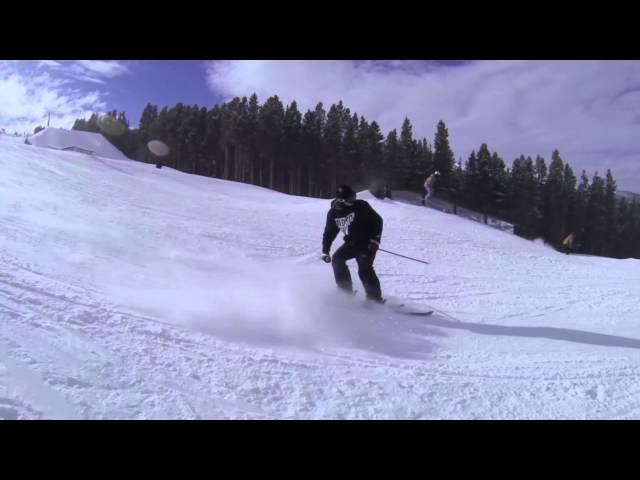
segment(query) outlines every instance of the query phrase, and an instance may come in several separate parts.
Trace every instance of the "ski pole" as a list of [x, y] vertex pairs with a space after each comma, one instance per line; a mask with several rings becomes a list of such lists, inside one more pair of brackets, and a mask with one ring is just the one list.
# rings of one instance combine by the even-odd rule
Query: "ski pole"
[[429, 262], [428, 262], [410, 257], [406, 256], [393, 252], [385, 250], [381, 248], [379, 248], [380, 251], [394, 255], [407, 259], [421, 263], [425, 264], [429, 264]]

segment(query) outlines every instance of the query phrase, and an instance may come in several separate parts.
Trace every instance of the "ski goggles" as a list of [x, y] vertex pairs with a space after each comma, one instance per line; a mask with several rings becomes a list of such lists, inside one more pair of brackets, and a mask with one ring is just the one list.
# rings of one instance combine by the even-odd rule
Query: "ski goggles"
[[345, 207], [349, 207], [353, 205], [355, 198], [344, 199], [340, 198], [335, 198], [332, 203], [332, 207], [338, 209]]

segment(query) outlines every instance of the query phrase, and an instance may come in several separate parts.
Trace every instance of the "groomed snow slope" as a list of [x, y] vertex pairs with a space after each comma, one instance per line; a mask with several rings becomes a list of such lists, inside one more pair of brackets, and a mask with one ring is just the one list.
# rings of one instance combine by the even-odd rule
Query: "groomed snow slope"
[[437, 315], [423, 319], [372, 311], [336, 300], [331, 269], [318, 258], [328, 202], [280, 194], [248, 185], [187, 175], [165, 167], [39, 149], [0, 138], [0, 418], [137, 418], [640, 418], [640, 261], [563, 255], [545, 246], [434, 210], [366, 197], [384, 218], [383, 248], [427, 260], [431, 265], [416, 264], [381, 252], [376, 263], [385, 294], [437, 309]]

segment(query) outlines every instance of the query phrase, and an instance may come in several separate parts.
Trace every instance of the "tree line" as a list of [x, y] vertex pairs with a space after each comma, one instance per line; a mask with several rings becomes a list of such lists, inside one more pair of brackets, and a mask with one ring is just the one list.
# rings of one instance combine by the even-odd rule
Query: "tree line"
[[539, 155], [535, 158], [520, 156], [514, 160], [510, 169], [496, 152], [491, 153], [485, 143], [477, 151], [473, 151], [463, 167], [459, 163], [455, 177], [459, 186], [460, 204], [506, 219], [515, 225], [515, 234], [531, 239], [541, 238], [555, 247], [561, 247], [563, 241], [570, 233], [575, 236], [573, 250], [582, 253], [619, 258], [640, 257], [640, 204], [617, 195], [617, 185], [610, 169], [603, 178], [596, 170], [590, 180], [584, 169], [578, 181], [569, 163], [563, 161], [558, 150], [553, 151], [550, 165]]
[[[603, 179], [596, 171], [590, 180], [584, 170], [578, 182], [569, 164], [562, 160], [558, 151], [554, 151], [549, 166], [542, 156], [516, 158], [509, 169], [497, 152], [491, 152], [485, 143], [465, 161], [456, 163], [444, 121], [438, 122], [432, 144], [425, 138], [415, 139], [411, 121], [406, 117], [399, 131], [395, 128], [384, 135], [377, 123], [353, 112], [340, 101], [326, 109], [322, 102], [302, 114], [294, 100], [287, 106], [276, 96], [269, 97], [262, 105], [254, 94], [208, 108], [179, 103], [170, 108], [147, 104], [142, 113], [138, 128], [131, 130], [125, 112], [112, 111], [103, 116], [94, 113], [88, 120], [78, 119], [72, 128], [101, 133], [117, 148], [130, 158], [150, 163], [158, 163], [184, 172], [249, 183], [290, 194], [323, 198], [330, 198], [339, 183], [348, 183], [358, 190], [369, 189], [378, 193], [385, 186], [392, 190], [422, 191], [425, 178], [437, 169], [440, 173], [436, 186], [436, 195], [464, 206], [509, 221], [515, 225], [515, 233], [527, 238], [541, 238], [557, 248], [570, 232], [576, 236], [574, 250], [583, 253], [623, 258], [640, 256], [640, 204], [616, 196], [616, 183], [610, 170]], [[146, 146], [150, 140], [162, 140], [169, 148], [168, 156], [156, 158]]]

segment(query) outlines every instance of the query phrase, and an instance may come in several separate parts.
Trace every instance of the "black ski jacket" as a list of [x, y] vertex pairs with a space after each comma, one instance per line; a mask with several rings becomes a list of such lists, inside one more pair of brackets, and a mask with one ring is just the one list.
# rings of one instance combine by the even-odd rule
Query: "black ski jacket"
[[369, 241], [373, 239], [380, 242], [383, 226], [383, 221], [379, 214], [371, 207], [369, 203], [363, 200], [355, 200], [352, 206], [342, 205], [342, 209], [331, 208], [328, 213], [322, 243], [322, 252], [328, 254], [332, 244], [339, 232], [342, 231], [344, 235], [344, 242], [353, 246], [358, 249], [367, 250]]

